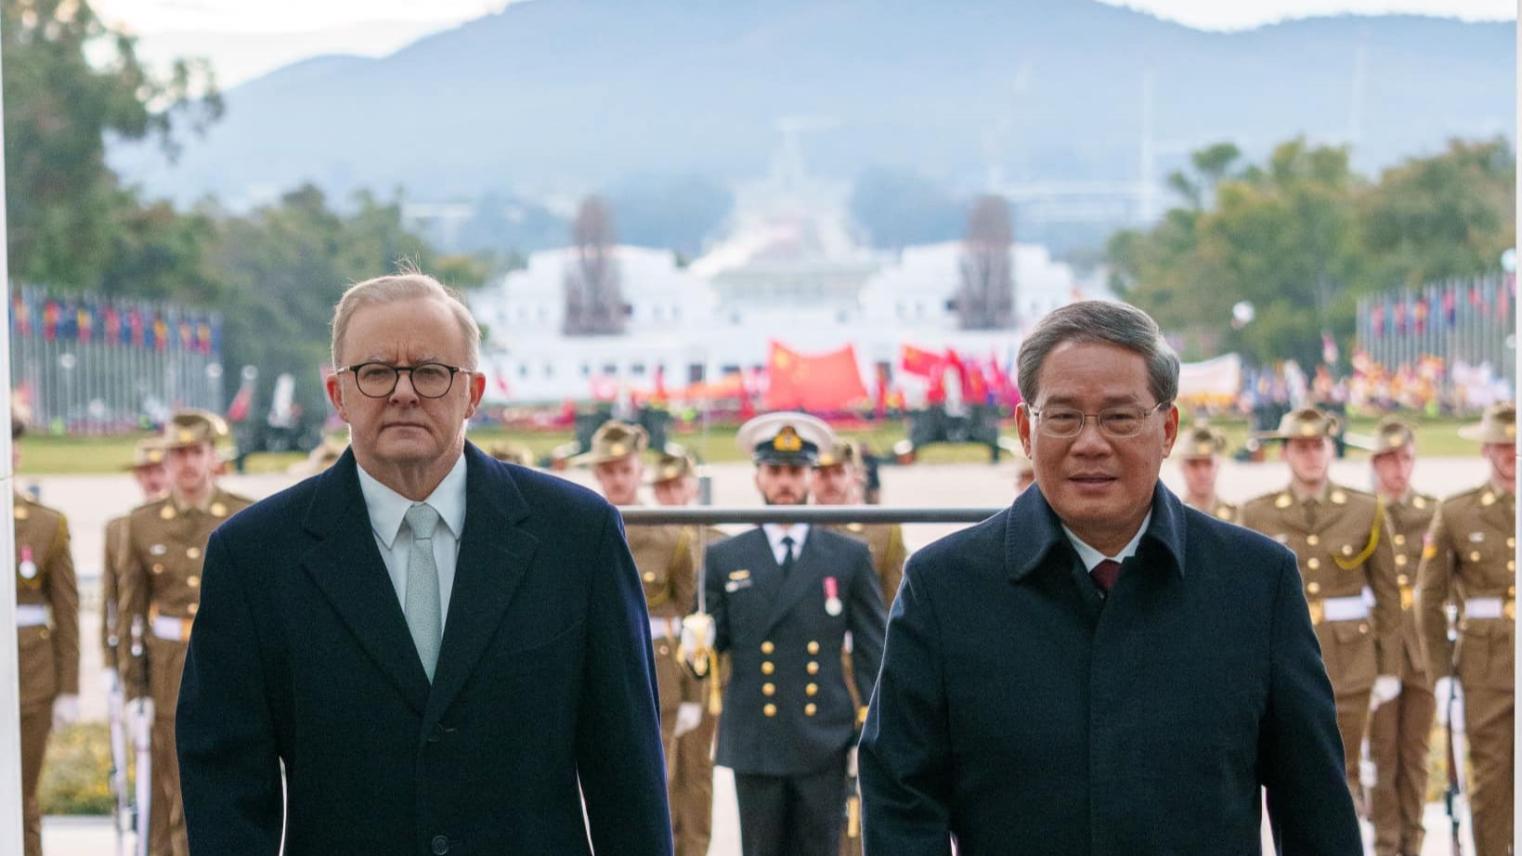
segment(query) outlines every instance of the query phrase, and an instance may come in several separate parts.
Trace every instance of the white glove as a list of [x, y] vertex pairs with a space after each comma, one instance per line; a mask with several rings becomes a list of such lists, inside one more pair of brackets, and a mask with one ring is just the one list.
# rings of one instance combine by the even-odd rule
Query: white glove
[[1371, 708], [1375, 708], [1394, 700], [1401, 694], [1401, 681], [1398, 676], [1390, 675], [1379, 675], [1375, 679], [1371, 689]]
[[674, 736], [679, 737], [697, 728], [701, 721], [702, 713], [702, 706], [695, 702], [684, 702], [679, 705], [676, 715], [674, 727]]
[[100, 673], [101, 677], [101, 683], [105, 689], [106, 694], [108, 698], [117, 694], [121, 689], [120, 679], [118, 673], [115, 669], [107, 668], [103, 668]]
[[679, 652], [683, 661], [694, 666], [698, 653], [711, 647], [715, 638], [715, 624], [711, 615], [700, 613], [694, 613], [683, 618]]
[[155, 712], [153, 700], [146, 696], [132, 701], [129, 706], [129, 710], [132, 715], [140, 721], [150, 723], [153, 721]]
[[1450, 693], [1453, 693], [1452, 713], [1454, 720], [1453, 724], [1455, 731], [1462, 732], [1464, 720], [1464, 698], [1461, 685], [1452, 677], [1442, 677], [1435, 682], [1434, 693], [1436, 708], [1436, 721], [1441, 726], [1447, 726], [1448, 722]]
[[60, 695], [55, 698], [52, 709], [52, 725], [55, 730], [63, 728], [76, 722], [79, 718], [79, 699], [77, 695]]

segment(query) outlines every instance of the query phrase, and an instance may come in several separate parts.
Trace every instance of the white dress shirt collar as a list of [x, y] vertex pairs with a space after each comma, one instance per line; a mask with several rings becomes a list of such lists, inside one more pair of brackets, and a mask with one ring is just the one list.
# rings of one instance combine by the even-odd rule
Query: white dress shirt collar
[[762, 528], [770, 544], [775, 559], [780, 567], [785, 557], [787, 548], [782, 542], [783, 537], [789, 537], [793, 538], [792, 553], [795, 561], [801, 556], [801, 552], [809, 531], [809, 524], [799, 523], [790, 525], [772, 524], [764, 524]]
[[[408, 509], [415, 503], [377, 480], [356, 463], [361, 490], [375, 535], [388, 550], [392, 547], [398, 535]], [[463, 452], [450, 470], [424, 502], [429, 505], [439, 514], [441, 523], [458, 539], [463, 529], [466, 503], [466, 461]]]
[[1115, 556], [1108, 556], [1086, 543], [1064, 524], [1062, 526], [1063, 531], [1074, 547], [1088, 572], [1092, 572], [1096, 566], [1106, 559], [1122, 562], [1136, 553], [1141, 539], [1150, 524], [1151, 512], [1149, 511], [1131, 540]]

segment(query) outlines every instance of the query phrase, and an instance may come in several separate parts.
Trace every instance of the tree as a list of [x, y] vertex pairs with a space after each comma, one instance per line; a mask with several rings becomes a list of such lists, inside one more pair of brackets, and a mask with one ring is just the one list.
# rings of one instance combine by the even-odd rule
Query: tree
[[209, 265], [219, 279], [216, 307], [224, 314], [223, 359], [228, 366], [256, 365], [265, 380], [287, 371], [297, 379], [297, 399], [309, 413], [324, 413], [323, 393], [318, 382], [319, 368], [328, 362], [332, 309], [347, 285], [396, 270], [399, 264], [409, 262], [449, 284], [467, 288], [478, 284], [485, 270], [459, 258], [437, 257], [424, 241], [403, 229], [399, 203], [383, 202], [364, 192], [355, 197], [353, 213], [346, 216], [332, 210], [320, 189], [307, 185], [285, 194], [276, 205], [264, 207], [242, 217], [206, 216], [215, 229], [208, 250]]
[[[186, 226], [166, 217], [166, 209], [141, 211], [135, 191], [123, 188], [105, 162], [104, 136], [156, 140], [171, 156], [176, 150], [173, 133], [181, 127], [197, 133], [219, 117], [222, 107], [210, 70], [203, 61], [179, 60], [166, 77], [153, 77], [137, 60], [133, 38], [105, 28], [86, 0], [0, 0], [0, 49], [3, 53], [6, 170], [10, 264], [13, 277], [62, 289], [97, 289], [104, 279], [158, 269], [166, 245], [181, 244]], [[196, 264], [193, 252], [183, 267], [173, 274], [184, 277]], [[148, 259], [130, 254], [141, 248]]]
[[961, 283], [955, 302], [961, 329], [1000, 329], [1014, 326], [1014, 284], [1011, 263], [1013, 235], [1009, 205], [1002, 196], [986, 195], [976, 200], [969, 218], [960, 266]]
[[1452, 141], [1443, 155], [1411, 160], [1385, 171], [1378, 186], [1362, 200], [1363, 241], [1371, 258], [1370, 287], [1377, 290], [1404, 285], [1413, 287], [1451, 277], [1471, 276], [1495, 270], [1501, 253], [1514, 245], [1516, 160], [1505, 138], [1476, 142]]
[[608, 335], [624, 332], [626, 314], [620, 282], [618, 263], [615, 255], [616, 241], [611, 211], [601, 197], [589, 196], [582, 202], [572, 226], [572, 240], [575, 255], [573, 264], [567, 266], [563, 286], [565, 302], [564, 332], [573, 335]]

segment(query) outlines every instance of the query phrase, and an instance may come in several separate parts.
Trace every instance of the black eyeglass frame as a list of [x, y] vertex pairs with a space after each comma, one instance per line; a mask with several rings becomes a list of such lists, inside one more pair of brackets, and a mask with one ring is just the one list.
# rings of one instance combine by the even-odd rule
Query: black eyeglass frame
[[[438, 399], [447, 396], [452, 389], [455, 376], [459, 374], [473, 374], [472, 370], [436, 361], [428, 361], [411, 365], [398, 366], [379, 361], [367, 361], [336, 369], [335, 373], [350, 373], [354, 378], [356, 387], [361, 394], [371, 398], [386, 398], [393, 394], [403, 372], [408, 373], [414, 390], [421, 398]], [[414, 376], [415, 371], [424, 368], [441, 368], [449, 371], [449, 381], [443, 391], [435, 395], [426, 394], [418, 388]], [[359, 370], [374, 366], [382, 367], [391, 371], [392, 375], [391, 383], [384, 393], [373, 393], [366, 390], [364, 385], [360, 380]]]

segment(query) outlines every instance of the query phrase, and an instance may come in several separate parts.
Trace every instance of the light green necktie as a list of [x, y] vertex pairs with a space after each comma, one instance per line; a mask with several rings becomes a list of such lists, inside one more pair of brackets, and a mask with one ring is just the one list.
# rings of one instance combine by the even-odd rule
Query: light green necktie
[[433, 679], [440, 647], [442, 616], [438, 572], [433, 551], [432, 536], [440, 518], [437, 512], [428, 504], [413, 504], [405, 514], [405, 521], [412, 533], [412, 543], [409, 553], [404, 604], [404, 614], [417, 651], [430, 683]]

